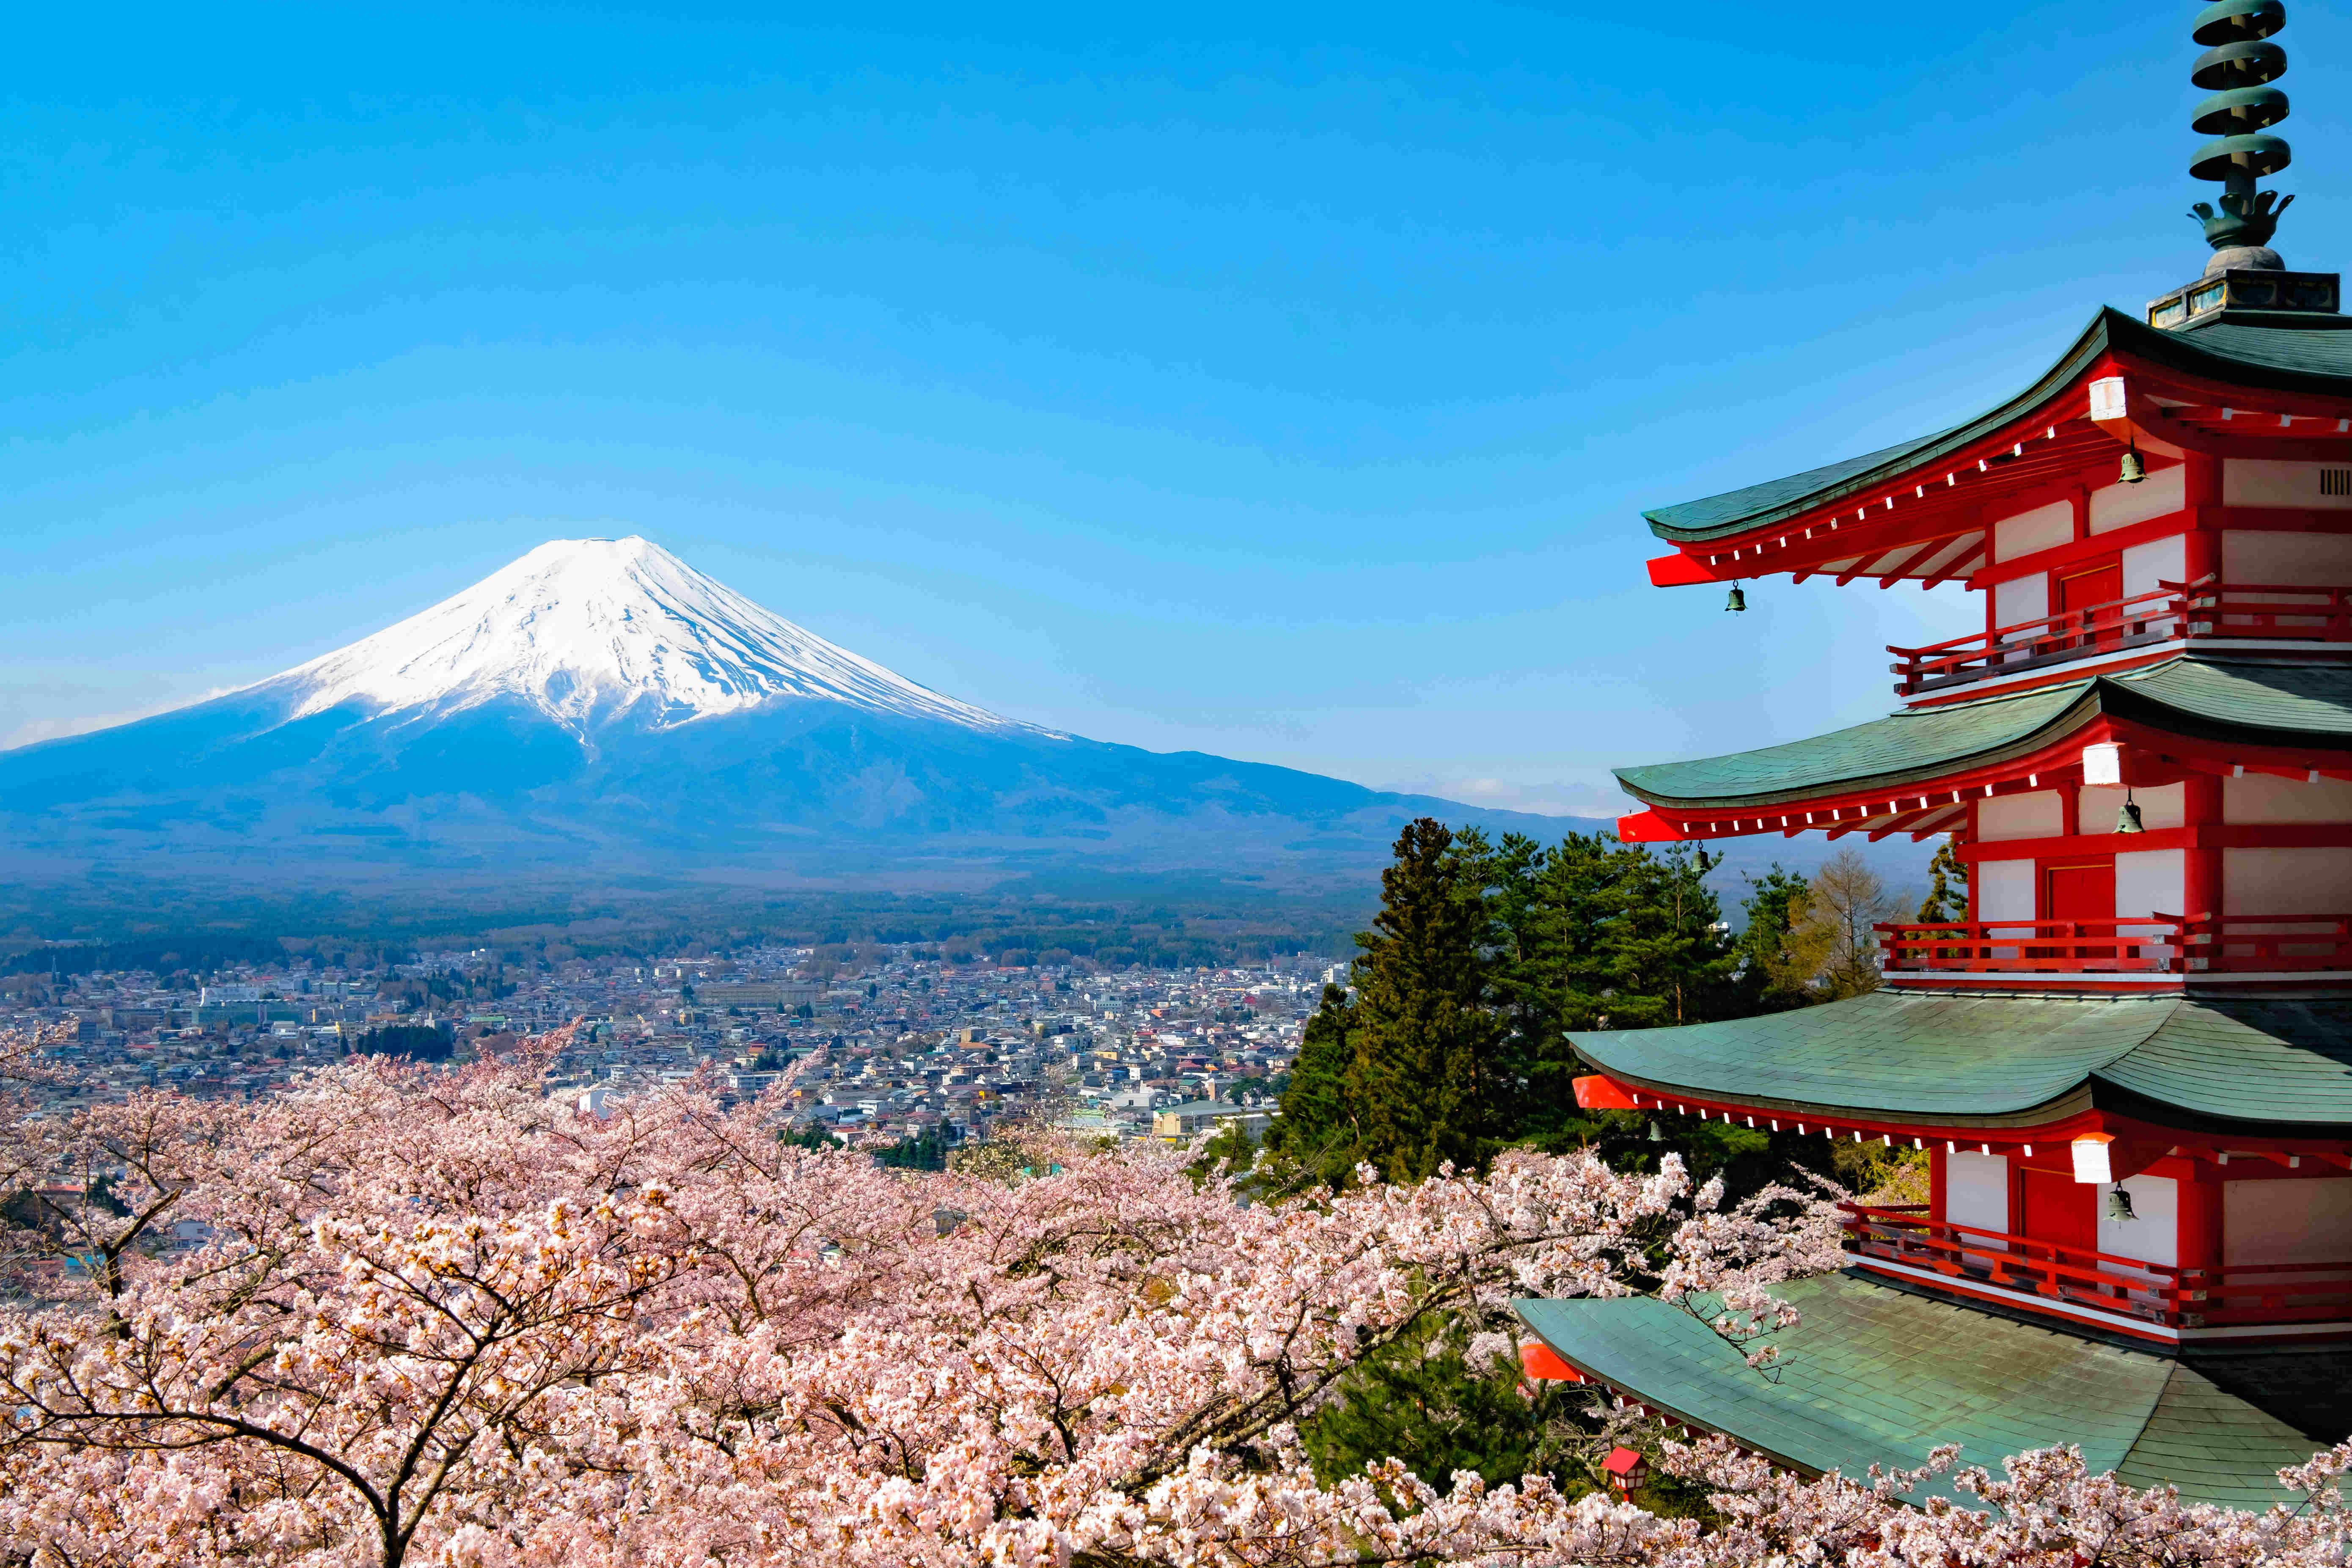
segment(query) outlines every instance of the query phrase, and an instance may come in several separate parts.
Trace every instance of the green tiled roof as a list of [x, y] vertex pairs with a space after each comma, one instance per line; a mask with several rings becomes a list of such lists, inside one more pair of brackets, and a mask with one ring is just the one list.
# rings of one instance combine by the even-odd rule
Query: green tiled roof
[[2352, 1002], [2164, 997], [1969, 996], [1883, 990], [1821, 1006], [1725, 1022], [1643, 1030], [1571, 1033], [1568, 1037], [1582, 1058], [1633, 1087], [1754, 1106], [1762, 1110], [1913, 1118], [1951, 1127], [2032, 1126], [2101, 1103], [2127, 1108], [2145, 1101], [2208, 1121], [2279, 1130], [2352, 1126]]
[[1795, 742], [1717, 757], [1614, 770], [1627, 790], [1644, 801], [1687, 810], [1719, 808], [1727, 815], [1832, 795], [1926, 784], [1954, 772], [2031, 753], [2104, 714], [2135, 720], [2179, 734], [2257, 744], [2352, 746], [2352, 668], [2185, 655], [2144, 668], [2014, 695], [1901, 711], [1879, 720]]
[[2111, 348], [2150, 362], [2251, 387], [2342, 395], [2352, 381], [2352, 332], [2336, 328], [2260, 326], [2219, 322], [2193, 331], [2167, 332], [2110, 308], [2103, 309], [2061, 358], [2029, 388], [1976, 418], [1931, 436], [1789, 477], [1644, 512], [1654, 534], [1673, 542], [1696, 542], [1742, 532], [1883, 485], [1918, 464], [1932, 462], [2037, 409]]
[[[1790, 1282], [1777, 1290], [1801, 1312], [1801, 1324], [1777, 1336], [1782, 1361], [1769, 1373], [1748, 1368], [1742, 1354], [1688, 1312], [1654, 1299], [1535, 1300], [1515, 1304], [1529, 1329], [1570, 1363], [1677, 1419], [1728, 1436], [1800, 1471], [1862, 1476], [1871, 1464], [1917, 1468], [1938, 1444], [1959, 1443], [1961, 1463], [1999, 1471], [2001, 1458], [2029, 1449], [2076, 1443], [2094, 1474], [2111, 1470], [2133, 1487], [2175, 1483], [2188, 1500], [2255, 1510], [2287, 1500], [2273, 1473], [2326, 1445], [2208, 1378], [2194, 1363], [2096, 1342], [1840, 1274]], [[2313, 1356], [2316, 1375], [2341, 1378], [2341, 1357]], [[1974, 1507], [1943, 1479], [1916, 1496], [1943, 1495]]]

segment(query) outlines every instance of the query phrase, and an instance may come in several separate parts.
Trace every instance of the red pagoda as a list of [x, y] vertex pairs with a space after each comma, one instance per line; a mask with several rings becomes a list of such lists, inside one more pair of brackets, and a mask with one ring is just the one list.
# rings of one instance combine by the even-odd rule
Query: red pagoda
[[1648, 563], [1654, 584], [1738, 584], [1780, 574], [1981, 592], [1984, 630], [1931, 647], [1891, 649], [1898, 708], [1887, 718], [1790, 745], [1619, 772], [1644, 809], [1620, 823], [1623, 839], [1656, 843], [1767, 835], [1948, 836], [1969, 873], [1966, 919], [1881, 928], [1884, 987], [1849, 1001], [1730, 1023], [1577, 1035], [1580, 1104], [1925, 1151], [1932, 1180], [1923, 1207], [1849, 1206], [1850, 1269], [1790, 1289], [1805, 1318], [1767, 1376], [1690, 1314], [1656, 1300], [1523, 1302], [1539, 1364], [1806, 1472], [1920, 1462], [1937, 1442], [1958, 1441], [1969, 1464], [2064, 1441], [2132, 1484], [2176, 1483], [2191, 1499], [2260, 1508], [2281, 1499], [2272, 1472], [2352, 1433], [2352, 318], [2339, 313], [2337, 276], [2287, 270], [2268, 243], [2284, 204], [2255, 182], [2286, 165], [2280, 0], [2221, 0], [2197, 16], [2197, 175], [2224, 185], [2217, 206], [2198, 207], [2214, 253], [2201, 276], [2133, 315], [2105, 309], [2032, 387], [1964, 425], [1864, 457], [1646, 515], [1671, 552]]

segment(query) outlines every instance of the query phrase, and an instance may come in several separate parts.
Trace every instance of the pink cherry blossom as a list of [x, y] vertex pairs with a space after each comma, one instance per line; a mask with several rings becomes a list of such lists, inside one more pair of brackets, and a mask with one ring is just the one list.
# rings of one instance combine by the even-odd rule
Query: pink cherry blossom
[[[2064, 1448], [1956, 1479], [1979, 1510], [1904, 1500], [1914, 1477], [1794, 1479], [1718, 1442], [1667, 1448], [1665, 1465], [1714, 1494], [1715, 1521], [1660, 1518], [1601, 1490], [1570, 1498], [1544, 1477], [1415, 1477], [1392, 1461], [1325, 1485], [1306, 1464], [1297, 1436], [1357, 1360], [1444, 1312], [1465, 1320], [1481, 1364], [1512, 1349], [1514, 1298], [1650, 1292], [1686, 1304], [1760, 1360], [1793, 1317], [1772, 1287], [1838, 1263], [1836, 1213], [1814, 1195], [1777, 1189], [1731, 1206], [1670, 1160], [1654, 1175], [1620, 1174], [1591, 1157], [1506, 1153], [1488, 1173], [1266, 1204], [1188, 1173], [1184, 1152], [1155, 1146], [1052, 1155], [1057, 1173], [1015, 1182], [886, 1171], [864, 1155], [780, 1142], [781, 1094], [728, 1110], [691, 1085], [584, 1115], [541, 1087], [554, 1037], [500, 1060], [443, 1069], [365, 1058], [316, 1072], [268, 1101], [203, 1104], [163, 1093], [57, 1117], [14, 1106], [0, 1152], [15, 1186], [59, 1192], [14, 1254], [29, 1277], [77, 1266], [0, 1310], [0, 1556], [30, 1568], [263, 1563], [294, 1568], [1065, 1564], [1244, 1568], [1421, 1563], [1659, 1564], [2342, 1563], [2348, 1531], [2334, 1489], [2352, 1456], [2340, 1449], [2282, 1476], [2281, 1507], [2263, 1515], [2197, 1508], [2093, 1476]], [[75, 1202], [102, 1180], [111, 1203]]]

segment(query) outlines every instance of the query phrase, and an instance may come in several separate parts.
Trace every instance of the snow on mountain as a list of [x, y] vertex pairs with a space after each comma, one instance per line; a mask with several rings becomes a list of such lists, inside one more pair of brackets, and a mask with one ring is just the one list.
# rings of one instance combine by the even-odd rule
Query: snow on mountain
[[461, 593], [381, 632], [262, 682], [255, 690], [288, 698], [292, 719], [352, 703], [373, 715], [417, 710], [441, 717], [503, 699], [521, 700], [577, 735], [623, 717], [662, 730], [788, 698], [823, 700], [987, 731], [1045, 733], [927, 689], [783, 619], [639, 536], [615, 540], [557, 540], [542, 544]]

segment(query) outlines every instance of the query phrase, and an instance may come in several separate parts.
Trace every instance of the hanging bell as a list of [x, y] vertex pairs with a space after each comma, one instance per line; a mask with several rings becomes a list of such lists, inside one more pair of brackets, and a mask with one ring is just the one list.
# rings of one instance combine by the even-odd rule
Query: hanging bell
[[1743, 589], [1736, 584], [1729, 591], [1725, 609], [1728, 613], [1745, 612], [1747, 606]]
[[1647, 1132], [1647, 1140], [1654, 1143], [1664, 1142], [1664, 1139], [1658, 1123], [1654, 1120], [1649, 1122]]
[[2128, 799], [2120, 808], [2115, 830], [2116, 834], [2139, 834], [2145, 831], [2140, 809], [2136, 803]]
[[2129, 447], [2121, 460], [2119, 481], [2127, 484], [2140, 483], [2146, 476], [2145, 465], [2134, 445]]

